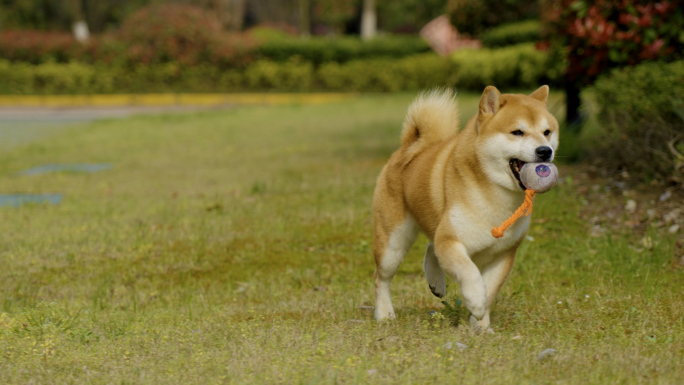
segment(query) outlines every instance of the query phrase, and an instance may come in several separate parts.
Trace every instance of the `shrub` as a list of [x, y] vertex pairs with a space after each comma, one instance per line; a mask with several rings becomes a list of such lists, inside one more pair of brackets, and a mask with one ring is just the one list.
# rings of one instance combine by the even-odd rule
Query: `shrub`
[[367, 41], [349, 37], [337, 38], [314, 37], [309, 39], [279, 39], [266, 41], [258, 46], [256, 50], [261, 58], [279, 62], [285, 62], [291, 58], [296, 56], [317, 66], [324, 63], [333, 62], [343, 63], [354, 60], [384, 57], [391, 58], [400, 58], [419, 53], [427, 52], [431, 49], [420, 37], [400, 36], [392, 36], [390, 37], [380, 37]]
[[253, 40], [259, 43], [270, 41], [279, 41], [291, 39], [295, 39], [298, 37], [296, 28], [290, 26], [286, 24], [281, 25], [273, 24], [263, 23], [250, 28], [246, 32]]
[[438, 57], [433, 54], [420, 54], [400, 60], [397, 64], [403, 80], [403, 89], [413, 90], [417, 90], [445, 85], [453, 86], [455, 81], [454, 78], [455, 68], [454, 64], [451, 60]]
[[528, 88], [535, 87], [549, 80], [548, 71], [548, 57], [546, 53], [535, 49], [534, 43], [526, 43], [518, 45], [495, 49], [482, 49], [478, 50], [466, 49], [456, 51], [451, 57], [456, 67], [455, 82], [457, 88], [465, 89], [480, 90], [489, 85], [494, 85], [498, 87], [510, 88], [523, 87]]
[[134, 61], [147, 64], [158, 62], [177, 61], [184, 64], [194, 64], [205, 59], [210, 46], [214, 44], [221, 32], [221, 25], [215, 15], [195, 6], [176, 4], [146, 6], [134, 13], [125, 20], [120, 31], [120, 39], [130, 45], [128, 54]]
[[33, 80], [35, 87], [41, 89], [46, 93], [51, 94], [70, 93], [76, 90], [92, 90], [94, 88], [95, 72], [91, 66], [73, 62], [62, 65], [54, 63], [44, 63], [36, 66], [34, 73]]
[[11, 94], [19, 94], [32, 93], [34, 89], [33, 80], [33, 66], [22, 63], [11, 63], [6, 60], [0, 60], [0, 93]]
[[366, 41], [351, 37], [337, 38], [316, 37], [308, 39], [302, 39], [270, 27], [258, 27], [244, 34], [221, 32], [215, 19], [204, 11], [188, 5], [168, 4], [143, 8], [128, 18], [119, 32], [91, 38], [90, 42], [84, 45], [77, 42], [69, 34], [34, 31], [10, 31], [0, 32], [0, 59], [37, 64], [49, 62], [64, 63], [75, 61], [97, 65], [122, 66], [132, 69], [141, 65], [147, 66], [168, 63], [177, 63], [185, 69], [202, 64], [209, 64], [225, 70], [243, 68], [256, 59], [287, 63], [294, 57], [299, 57], [302, 62], [308, 62], [317, 67], [324, 63], [335, 62], [344, 63], [349, 61], [376, 58], [399, 58], [430, 51], [429, 47], [420, 37], [404, 36], [388, 36]]
[[321, 66], [317, 74], [320, 82], [324, 88], [333, 90], [346, 91], [397, 91], [403, 88], [402, 79], [397, 72], [397, 66], [384, 59], [374, 59], [372, 60], [357, 60], [342, 64], [335, 63], [331, 63]]
[[317, 69], [311, 63], [295, 57], [284, 63], [261, 59], [255, 62], [243, 70], [239, 69], [222, 70], [218, 67], [207, 64], [185, 68], [173, 62], [150, 65], [139, 65], [134, 67], [93, 65], [78, 63], [49, 63], [38, 65], [0, 61], [0, 93], [12, 94], [45, 93], [152, 92], [228, 92], [248, 90], [300, 91], [306, 90], [345, 91], [388, 91], [413, 90], [446, 84], [454, 68], [451, 61], [431, 53], [412, 56], [398, 60], [384, 59], [355, 60], [341, 64], [332, 62], [324, 64]]
[[562, 51], [567, 56], [568, 66], [566, 71], [569, 81], [584, 85], [590, 84], [601, 74], [613, 68], [638, 64], [645, 60], [663, 59], [670, 60], [681, 58], [684, 51], [684, 36], [681, 31], [681, 27], [684, 22], [684, 10], [681, 0], [662, 0], [656, 3], [648, 0], [625, 1], [621, 0], [603, 0], [592, 2], [581, 0], [546, 0], [543, 15], [545, 34], [554, 48]]
[[481, 36], [481, 41], [484, 46], [492, 48], [518, 44], [528, 42], [538, 42], [541, 38], [541, 22], [534, 20], [528, 20], [526, 21], [504, 24], [486, 31]]
[[449, 0], [447, 4], [447, 8], [452, 24], [457, 28], [459, 32], [473, 36], [478, 36], [484, 31], [490, 28], [507, 23], [523, 20], [536, 18], [538, 15], [538, 1], [514, 0]]
[[684, 101], [684, 88], [675, 86], [684, 84], [684, 60], [668, 64], [660, 63], [648, 63], [613, 71], [609, 75], [599, 78], [594, 85], [597, 102], [600, 108], [599, 117], [605, 131], [600, 141], [603, 145], [592, 155], [610, 165], [627, 169], [641, 181], [654, 177], [665, 177], [677, 174], [681, 177], [684, 158], [682, 158], [684, 125], [684, 114], [675, 105]]
[[225, 66], [240, 66], [249, 62], [249, 53], [252, 43], [244, 37], [224, 34], [219, 21], [214, 14], [196, 6], [179, 4], [151, 5], [139, 10], [126, 19], [117, 38], [127, 45], [126, 54], [128, 60], [133, 63], [152, 64], [158, 63], [177, 62], [184, 66], [191, 66], [201, 63], [212, 63]]
[[0, 93], [86, 93], [109, 92], [227, 92], [251, 90], [299, 91], [304, 90], [345, 91], [385, 91], [416, 90], [442, 85], [455, 86], [460, 89], [480, 91], [487, 85], [493, 84], [502, 88], [537, 87], [545, 78], [546, 54], [535, 50], [531, 43], [499, 49], [467, 50], [459, 51], [451, 58], [444, 58], [432, 53], [417, 54], [398, 59], [384, 57], [352, 60], [343, 63], [329, 62], [316, 66], [300, 57], [293, 57], [284, 62], [260, 59], [243, 69], [236, 67], [227, 69], [210, 63], [188, 66], [175, 62], [157, 63], [149, 65], [113, 62], [109, 64], [61, 63], [50, 62], [39, 65], [20, 63], [0, 62]]
[[248, 67], [244, 73], [244, 78], [247, 86], [251, 89], [301, 90], [307, 90], [312, 86], [314, 72], [312, 63], [304, 62], [299, 57], [294, 57], [284, 63], [280, 63], [264, 60], [257, 61]]
[[317, 72], [318, 83], [325, 89], [332, 90], [357, 91], [386, 91], [415, 90], [449, 84], [449, 76], [453, 69], [451, 62], [434, 54], [423, 54], [407, 57], [399, 60], [381, 59], [357, 60], [342, 64], [334, 63], [328, 63], [321, 66]]
[[23, 63], [12, 63], [0, 59], [0, 92], [11, 94], [43, 93], [50, 94], [89, 93], [105, 93], [114, 91], [114, 82], [115, 74], [110, 71], [101, 71], [90, 65], [75, 62], [67, 63], [58, 63], [50, 62], [34, 65]]
[[28, 30], [8, 30], [6, 31], [0, 31], [0, 58], [6, 59], [12, 61], [21, 61], [36, 64], [49, 61], [62, 62], [67, 62], [71, 60], [81, 52], [83, 47], [69, 34], [62, 32], [52, 32]]

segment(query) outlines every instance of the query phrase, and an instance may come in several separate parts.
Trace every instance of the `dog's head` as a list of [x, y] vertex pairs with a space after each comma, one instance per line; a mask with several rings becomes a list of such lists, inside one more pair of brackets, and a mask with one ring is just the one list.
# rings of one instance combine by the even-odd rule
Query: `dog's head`
[[520, 180], [519, 170], [526, 162], [550, 162], [554, 160], [559, 141], [559, 126], [557, 121], [547, 109], [549, 87], [544, 85], [529, 95], [509, 94], [502, 94], [493, 86], [486, 87], [480, 100], [478, 113], [476, 119], [476, 127], [478, 135], [478, 144], [477, 153], [485, 172], [493, 182], [507, 189], [520, 191], [525, 189]]

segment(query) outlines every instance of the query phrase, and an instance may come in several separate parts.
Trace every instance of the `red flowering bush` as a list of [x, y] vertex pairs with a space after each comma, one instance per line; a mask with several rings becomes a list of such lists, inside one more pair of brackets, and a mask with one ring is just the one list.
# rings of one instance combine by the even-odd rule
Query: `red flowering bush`
[[190, 66], [205, 62], [226, 65], [241, 65], [248, 61], [248, 54], [251, 44], [248, 39], [223, 33], [219, 19], [213, 14], [196, 6], [180, 4], [164, 4], [150, 6], [140, 9], [125, 20], [120, 30], [119, 39], [127, 45], [126, 56], [131, 62], [148, 64], [176, 62], [182, 65]]
[[48, 61], [65, 62], [82, 53], [83, 47], [69, 33], [54, 31], [18, 30], [7, 30], [5, 31], [0, 31], [0, 57], [12, 61], [21, 61], [36, 64]]
[[598, 76], [610, 68], [634, 65], [645, 60], [664, 59], [671, 60], [681, 56], [684, 51], [684, 34], [680, 31], [684, 25], [684, 0], [663, 0], [656, 2], [645, 0], [548, 0], [543, 8], [543, 18], [545, 22], [545, 33], [552, 46], [561, 50], [567, 59], [566, 80], [583, 84], [591, 84]]

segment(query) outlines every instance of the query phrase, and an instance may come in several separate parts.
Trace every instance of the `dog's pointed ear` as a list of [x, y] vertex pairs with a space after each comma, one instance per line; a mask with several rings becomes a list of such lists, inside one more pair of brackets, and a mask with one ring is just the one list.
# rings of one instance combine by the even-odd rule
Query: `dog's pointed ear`
[[483, 115], [494, 114], [500, 109], [502, 100], [501, 95], [499, 91], [496, 87], [492, 86], [487, 86], [484, 91], [481, 98], [479, 105], [479, 115]]
[[546, 105], [548, 101], [549, 89], [548, 85], [543, 85], [531, 94], [529, 96], [535, 99], [540, 101]]

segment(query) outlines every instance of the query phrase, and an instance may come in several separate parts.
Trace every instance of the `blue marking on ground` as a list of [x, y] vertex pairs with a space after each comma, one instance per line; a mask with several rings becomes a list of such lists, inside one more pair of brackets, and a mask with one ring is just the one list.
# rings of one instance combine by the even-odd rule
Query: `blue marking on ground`
[[7, 206], [18, 207], [23, 205], [32, 203], [37, 204], [53, 204], [55, 205], [60, 203], [62, 199], [62, 194], [0, 194], [0, 206]]
[[82, 172], [93, 173], [113, 168], [111, 163], [77, 163], [75, 164], [47, 164], [34, 167], [20, 172], [21, 175], [36, 175], [53, 172], [61, 172], [65, 171], [72, 172]]

